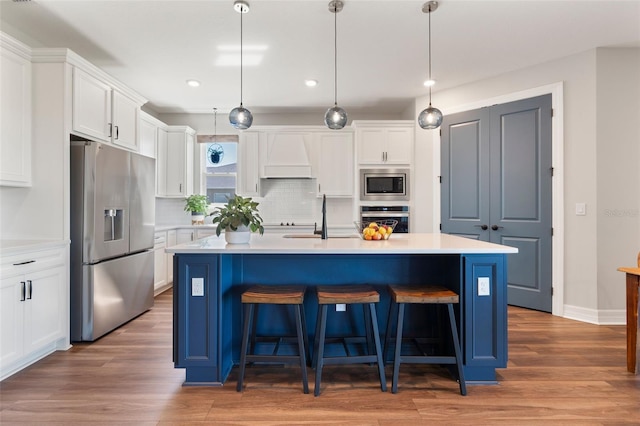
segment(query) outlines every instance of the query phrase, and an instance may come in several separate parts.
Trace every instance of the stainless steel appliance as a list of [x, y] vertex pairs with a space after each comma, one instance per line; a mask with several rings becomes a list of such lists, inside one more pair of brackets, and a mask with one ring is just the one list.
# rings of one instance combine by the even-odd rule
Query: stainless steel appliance
[[71, 295], [71, 340], [76, 341], [93, 341], [149, 309], [153, 306], [154, 257], [153, 252], [155, 217], [155, 160], [98, 142], [72, 140], [70, 160], [71, 170]]
[[409, 233], [409, 206], [403, 205], [405, 206], [361, 206], [361, 220], [369, 222], [373, 221], [392, 220], [397, 220], [398, 222], [394, 230], [395, 233]]
[[361, 192], [360, 197], [361, 201], [409, 201], [409, 181], [410, 169], [360, 169], [360, 180]]

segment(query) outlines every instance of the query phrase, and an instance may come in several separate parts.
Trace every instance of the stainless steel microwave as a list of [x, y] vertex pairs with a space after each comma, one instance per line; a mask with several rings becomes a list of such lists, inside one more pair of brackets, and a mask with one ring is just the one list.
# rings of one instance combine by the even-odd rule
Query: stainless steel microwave
[[409, 201], [409, 177], [410, 173], [409, 169], [360, 169], [360, 182], [361, 190], [360, 197], [361, 201]]

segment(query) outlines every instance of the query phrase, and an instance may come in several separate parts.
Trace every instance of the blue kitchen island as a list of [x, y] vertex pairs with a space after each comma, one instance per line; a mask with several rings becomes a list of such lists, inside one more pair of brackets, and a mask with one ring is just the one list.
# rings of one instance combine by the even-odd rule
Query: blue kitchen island
[[[249, 243], [244, 245], [226, 244], [224, 238], [215, 236], [166, 249], [174, 255], [173, 360], [176, 368], [186, 369], [186, 385], [222, 385], [239, 359], [242, 315], [240, 293], [250, 285], [302, 284], [308, 287], [305, 303], [307, 330], [314, 331], [317, 307], [313, 293], [315, 285], [354, 284], [368, 284], [377, 288], [381, 295], [381, 300], [377, 307], [380, 330], [385, 331], [390, 300], [386, 288], [387, 284], [438, 284], [456, 291], [460, 296], [460, 303], [456, 313], [464, 360], [465, 375], [468, 382], [496, 383], [495, 369], [507, 367], [507, 254], [517, 252], [516, 248], [444, 234], [393, 234], [387, 241], [364, 241], [356, 235], [342, 235], [323, 240], [319, 238], [285, 238], [278, 234], [252, 235]], [[356, 329], [362, 323], [362, 311], [357, 308], [331, 314], [326, 335]], [[259, 323], [262, 331], [281, 331], [290, 326], [274, 319], [266, 308], [260, 311]], [[425, 330], [425, 314], [411, 311], [405, 322], [408, 330]], [[483, 286], [479, 294], [478, 278], [489, 278], [489, 288]]]

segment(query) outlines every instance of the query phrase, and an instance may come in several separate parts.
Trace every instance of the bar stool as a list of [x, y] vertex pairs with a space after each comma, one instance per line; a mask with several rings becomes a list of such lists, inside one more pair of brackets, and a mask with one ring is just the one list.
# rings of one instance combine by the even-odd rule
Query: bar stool
[[[258, 285], [250, 288], [242, 294], [241, 301], [244, 306], [244, 319], [240, 366], [237, 387], [238, 392], [242, 391], [246, 364], [256, 362], [291, 364], [298, 363], [302, 371], [303, 390], [305, 394], [309, 394], [307, 374], [307, 355], [308, 345], [303, 303], [306, 288], [302, 286], [282, 286], [276, 285], [270, 286]], [[254, 354], [256, 337], [257, 321], [257, 307], [262, 304], [285, 305], [293, 305], [295, 312], [298, 355], [277, 355], [281, 340], [286, 336], [262, 336], [266, 339], [276, 339], [277, 343], [271, 355]], [[251, 347], [249, 347], [249, 339], [251, 339]]]
[[[408, 286], [390, 285], [391, 303], [385, 339], [385, 352], [391, 337], [392, 311], [397, 308], [397, 322], [392, 383], [392, 393], [397, 393], [399, 369], [401, 363], [425, 364], [456, 364], [460, 390], [461, 395], [466, 395], [466, 386], [462, 364], [461, 352], [453, 308], [453, 304], [459, 303], [459, 296], [454, 292], [441, 286]], [[403, 337], [403, 325], [405, 304], [426, 304], [447, 305], [449, 321], [455, 356], [414, 355], [410, 356], [401, 354], [401, 349]]]
[[[379, 372], [381, 390], [386, 392], [386, 382], [379, 335], [375, 305], [380, 299], [379, 293], [369, 285], [336, 285], [332, 286], [317, 286], [318, 312], [314, 350], [314, 364], [316, 370], [314, 396], [318, 396], [320, 392], [321, 376], [324, 365], [352, 364], [361, 363], [377, 363]], [[326, 329], [328, 305], [343, 304], [347, 305], [362, 304], [365, 318], [365, 327], [367, 346], [367, 355], [349, 355], [347, 344], [345, 339], [358, 336], [345, 336], [335, 339], [345, 346], [346, 356], [337, 356], [325, 357], [325, 344], [333, 342], [326, 340]], [[375, 354], [372, 354], [371, 336], [375, 343]]]

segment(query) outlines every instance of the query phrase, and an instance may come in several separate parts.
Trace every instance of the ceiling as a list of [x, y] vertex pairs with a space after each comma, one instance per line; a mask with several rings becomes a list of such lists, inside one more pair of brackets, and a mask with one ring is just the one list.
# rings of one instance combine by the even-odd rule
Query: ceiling
[[[215, 107], [222, 112], [231, 110], [240, 103], [240, 68], [238, 64], [240, 36], [240, 16], [233, 8], [233, 0], [17, 0], [0, 0], [0, 29], [33, 47], [68, 47], [148, 99], [147, 107], [159, 113], [205, 113]], [[437, 82], [435, 92], [598, 47], [640, 47], [640, 0], [574, 1], [482, 1], [442, 0], [432, 16], [432, 75]], [[329, 0], [297, 0], [291, 1], [249, 0], [252, 10], [243, 16], [244, 71], [243, 104], [253, 112], [323, 111], [334, 104], [334, 15], [328, 11]], [[380, 0], [345, 0], [344, 10], [337, 15], [338, 53], [338, 104], [347, 110], [399, 113], [411, 106], [415, 98], [429, 93], [423, 85], [428, 73], [428, 15], [421, 11], [424, 1]], [[202, 84], [197, 88], [186, 86], [186, 79], [198, 79]], [[305, 87], [304, 79], [315, 79], [320, 83], [314, 88]], [[225, 57], [235, 63], [224, 65]]]

